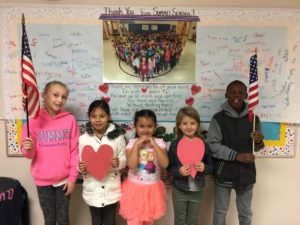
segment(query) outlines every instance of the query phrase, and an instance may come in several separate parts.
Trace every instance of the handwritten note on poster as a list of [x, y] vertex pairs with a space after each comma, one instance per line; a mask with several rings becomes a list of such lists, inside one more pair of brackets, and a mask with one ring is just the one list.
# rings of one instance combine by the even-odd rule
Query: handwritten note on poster
[[292, 42], [291, 34], [288, 27], [264, 26], [198, 26], [197, 43], [203, 43], [198, 45], [197, 54], [197, 58], [198, 66], [196, 66], [197, 74], [197, 80], [201, 84], [203, 92], [202, 99], [197, 105], [201, 110], [203, 116], [207, 119], [211, 117], [211, 112], [215, 111], [219, 108], [221, 100], [224, 100], [224, 93], [226, 86], [230, 81], [237, 80], [243, 80], [247, 86], [249, 82], [249, 59], [254, 53], [256, 47], [258, 52], [258, 67], [260, 104], [257, 108], [257, 113], [263, 121], [300, 121], [297, 115], [296, 86], [295, 86], [297, 78], [295, 73], [296, 67], [296, 54], [299, 53], [296, 42]]
[[193, 104], [193, 102], [188, 103], [191, 93], [190, 84], [181, 85], [175, 84], [170, 85], [162, 84], [150, 84], [146, 85], [140, 84], [135, 84], [131, 85], [125, 84], [110, 84], [110, 89], [108, 93], [110, 97], [111, 107], [113, 117], [117, 120], [132, 120], [134, 116], [135, 111], [139, 110], [144, 108], [151, 109], [155, 112], [157, 116], [160, 121], [174, 121], [179, 108], [186, 106], [188, 104]]
[[[40, 25], [28, 24], [26, 27], [29, 40], [32, 57], [39, 89], [41, 93], [46, 83], [52, 80], [59, 80], [65, 83], [68, 87], [70, 92], [66, 108], [71, 110], [80, 120], [86, 112], [81, 109], [88, 105], [92, 98], [98, 95], [98, 86], [102, 79], [102, 50], [101, 37], [102, 31], [100, 26], [94, 25]], [[11, 118], [19, 118], [22, 111], [20, 100], [21, 100], [21, 88], [18, 67], [14, 70], [6, 70], [5, 78], [7, 82], [13, 84], [6, 91], [6, 102], [7, 114]], [[18, 45], [11, 47], [8, 58], [11, 64], [19, 61], [20, 55], [15, 54], [18, 50]], [[18, 43], [19, 39], [13, 42]]]

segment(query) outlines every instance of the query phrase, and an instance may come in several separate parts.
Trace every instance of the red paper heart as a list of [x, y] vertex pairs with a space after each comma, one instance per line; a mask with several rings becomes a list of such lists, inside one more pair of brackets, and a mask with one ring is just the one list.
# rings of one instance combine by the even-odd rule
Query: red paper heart
[[99, 147], [97, 151], [94, 150], [92, 146], [88, 145], [87, 145], [83, 147], [82, 156], [82, 160], [86, 162], [87, 166], [87, 170], [91, 175], [100, 180], [101, 180], [106, 176], [108, 172], [111, 167], [111, 160], [113, 157], [113, 150], [111, 146], [104, 144]]
[[188, 106], [192, 106], [194, 102], [194, 98], [192, 97], [191, 97], [187, 99], [186, 98], [185, 102]]
[[184, 137], [179, 141], [177, 149], [177, 155], [182, 165], [190, 165], [191, 167], [191, 175], [194, 179], [195, 177], [197, 172], [194, 166], [194, 164], [199, 162], [202, 161], [203, 155], [204, 157], [205, 147], [204, 143], [200, 138], [196, 137], [192, 139], [190, 139]]
[[194, 84], [195, 85], [192, 85], [191, 89], [192, 95], [194, 95], [200, 92], [201, 91], [201, 87]]
[[148, 89], [146, 88], [148, 87], [144, 87], [140, 90], [144, 93], [146, 93]]
[[106, 94], [108, 92], [109, 86], [107, 83], [103, 83], [102, 85], [99, 85], [99, 90]]
[[105, 96], [101, 97], [101, 100], [103, 100], [108, 103], [110, 102], [110, 97], [109, 96], [103, 97]]

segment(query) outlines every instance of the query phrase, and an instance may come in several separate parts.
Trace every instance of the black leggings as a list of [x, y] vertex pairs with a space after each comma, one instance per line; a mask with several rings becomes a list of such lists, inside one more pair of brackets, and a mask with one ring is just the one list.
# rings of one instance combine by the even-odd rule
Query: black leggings
[[37, 189], [39, 200], [40, 205], [43, 212], [44, 217], [45, 225], [69, 225], [69, 211], [70, 195], [65, 197], [65, 193], [63, 189], [63, 185], [61, 186], [56, 187], [50, 186], [37, 186]]
[[92, 220], [92, 225], [115, 225], [115, 217], [116, 213], [117, 203], [113, 203], [115, 204], [108, 205], [104, 207], [99, 208], [97, 207], [89, 206], [90, 211]]

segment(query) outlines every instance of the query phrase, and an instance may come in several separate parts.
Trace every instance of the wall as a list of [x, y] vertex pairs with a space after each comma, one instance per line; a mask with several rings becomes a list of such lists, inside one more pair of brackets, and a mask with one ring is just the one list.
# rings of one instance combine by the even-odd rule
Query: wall
[[[300, 206], [300, 193], [299, 189], [300, 183], [300, 158], [296, 156], [295, 158], [258, 158], [256, 161], [258, 175], [253, 198], [253, 225], [300, 225], [300, 216], [299, 212]], [[4, 121], [0, 121], [0, 144], [1, 148], [0, 155], [0, 176], [12, 177], [19, 180], [28, 192], [30, 205], [30, 214], [32, 225], [43, 224], [42, 214], [39, 205], [35, 187], [29, 171], [30, 164], [30, 160], [20, 157], [7, 157], [6, 152], [5, 126]], [[88, 208], [83, 202], [81, 196], [81, 187], [79, 184], [72, 196], [71, 207], [71, 217], [72, 225], [78, 225], [89, 224], [90, 218]], [[212, 181], [208, 178], [205, 193], [205, 198], [203, 206], [201, 210], [201, 216], [199, 224], [203, 225], [207, 225], [211, 224], [212, 213], [213, 187]], [[173, 224], [173, 216], [170, 189], [168, 189], [168, 210], [166, 216], [156, 222], [156, 225], [169, 225]], [[231, 204], [227, 219], [227, 224], [232, 225], [238, 225], [237, 216], [235, 208], [235, 204]], [[118, 217], [119, 225], [123, 225], [126, 223]], [[295, 148], [299, 149], [299, 142], [296, 142]], [[295, 139], [300, 140], [300, 131]], [[234, 203], [234, 193], [232, 196], [232, 203]], [[296, 131], [300, 130], [299, 126]]]
[[[253, 200], [253, 225], [300, 225], [300, 216], [299, 212], [300, 206], [300, 193], [299, 189], [300, 183], [300, 159], [296, 153], [296, 158], [259, 158], [256, 160], [258, 173]], [[21, 182], [28, 192], [30, 204], [31, 219], [33, 225], [43, 224], [42, 214], [39, 205], [35, 187], [29, 171], [30, 161], [23, 158], [8, 158], [6, 154], [6, 142], [4, 121], [0, 121], [0, 176], [14, 177]], [[229, 1], [203, 1], [203, 4], [196, 1], [189, 0], [184, 2], [188, 6], [197, 5], [198, 7], [205, 6], [209, 6], [220, 7], [225, 6], [230, 7], [234, 6], [241, 7], [273, 7], [300, 8], [300, 3], [289, 1], [274, 2], [270, 0], [262, 2], [260, 1]], [[72, 225], [78, 225], [89, 224], [90, 219], [87, 206], [83, 202], [81, 196], [81, 187], [78, 186], [72, 197], [71, 208], [71, 217]], [[198, 224], [207, 225], [211, 224], [213, 193], [213, 183], [208, 178], [208, 184], [205, 191], [205, 199], [201, 213], [201, 218]], [[169, 195], [168, 202], [168, 211], [165, 217], [155, 223], [158, 225], [171, 225], [173, 222], [173, 217], [171, 199]], [[235, 205], [231, 204], [230, 210], [228, 214], [227, 224], [234, 225], [238, 224]], [[182, 5], [182, 1], [174, 1], [169, 0], [162, 2], [157, 0], [159, 6], [170, 5]], [[153, 6], [155, 3], [147, 1], [142, 2], [138, 1], [129, 1], [127, 5], [142, 5], [146, 6], [150, 4]], [[300, 128], [298, 125], [297, 130], [295, 149], [300, 148]], [[103, 1], [103, 5], [107, 4], [118, 5], [117, 0], [111, 3]], [[120, 225], [125, 224], [123, 220], [118, 218]], [[59, 1], [66, 4], [71, 4], [71, 1]], [[30, 2], [37, 2], [42, 3], [46, 1], [27, 1]], [[94, 3], [91, 1], [84, 1], [88, 4]], [[232, 195], [232, 203], [234, 203], [234, 195]], [[9, 2], [1, 0], [0, 3]], [[23, 1], [13, 1], [16, 2], [23, 3]]]

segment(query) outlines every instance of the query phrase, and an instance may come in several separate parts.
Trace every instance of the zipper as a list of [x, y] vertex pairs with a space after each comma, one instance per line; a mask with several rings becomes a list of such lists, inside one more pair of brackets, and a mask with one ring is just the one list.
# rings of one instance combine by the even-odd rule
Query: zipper
[[217, 175], [219, 176], [220, 175], [224, 165], [224, 161], [223, 160], [220, 164], [219, 169], [218, 167]]

